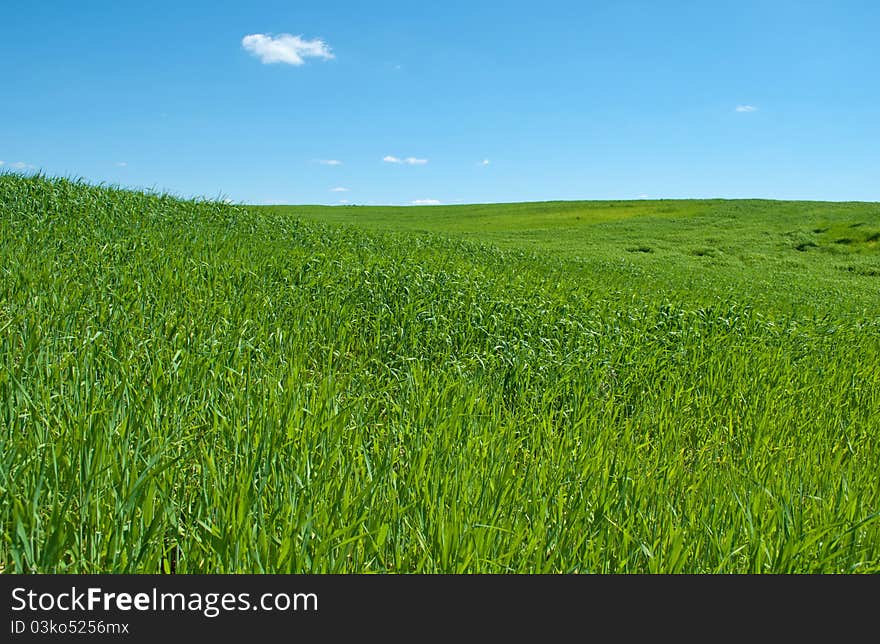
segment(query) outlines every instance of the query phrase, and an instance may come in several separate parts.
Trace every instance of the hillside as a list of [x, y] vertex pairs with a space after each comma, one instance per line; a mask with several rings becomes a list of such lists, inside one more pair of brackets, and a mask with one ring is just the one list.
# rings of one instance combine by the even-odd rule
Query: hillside
[[65, 180], [0, 174], [0, 569], [9, 572], [880, 572], [880, 344], [879, 205], [755, 202], [572, 203], [393, 209], [235, 206], [126, 191]]
[[419, 234], [435, 233], [497, 245], [502, 248], [541, 253], [554, 266], [564, 259], [565, 271], [582, 273], [588, 281], [612, 282], [623, 291], [663, 290], [663, 296], [707, 303], [722, 295], [778, 312], [809, 312], [821, 315], [832, 309], [843, 315], [857, 307], [868, 313], [880, 299], [880, 203], [793, 202], [757, 200], [641, 200], [629, 201], [554, 202], [415, 207], [337, 206], [259, 206], [259, 210], [337, 225], [352, 225], [372, 231], [402, 231]]

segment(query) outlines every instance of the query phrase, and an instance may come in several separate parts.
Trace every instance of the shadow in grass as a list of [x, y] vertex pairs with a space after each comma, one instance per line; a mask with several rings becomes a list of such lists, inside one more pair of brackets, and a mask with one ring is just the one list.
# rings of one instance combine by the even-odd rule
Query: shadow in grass
[[850, 273], [866, 277], [880, 277], [880, 268], [874, 268], [851, 266], [846, 266], [844, 267], [840, 267], [840, 270]]

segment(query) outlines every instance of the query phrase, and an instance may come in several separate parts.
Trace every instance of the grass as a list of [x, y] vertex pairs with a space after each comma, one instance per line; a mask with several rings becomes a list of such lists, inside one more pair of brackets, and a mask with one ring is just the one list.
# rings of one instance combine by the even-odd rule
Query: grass
[[880, 334], [879, 205], [754, 201], [606, 202], [414, 208], [255, 208], [137, 193], [65, 180], [4, 174], [0, 180], [0, 564], [6, 572], [506, 572], [880, 573]]
[[667, 298], [709, 304], [724, 294], [767, 311], [823, 314], [831, 310], [846, 315], [857, 309], [867, 315], [880, 299], [880, 280], [861, 279], [880, 276], [880, 204], [855, 203], [789, 202], [758, 200], [641, 200], [635, 201], [561, 202], [418, 207], [316, 206], [261, 206], [260, 211], [338, 225], [353, 225], [371, 231], [403, 231], [423, 235], [434, 233], [567, 260], [567, 270], [612, 280], [622, 291], [652, 290]]

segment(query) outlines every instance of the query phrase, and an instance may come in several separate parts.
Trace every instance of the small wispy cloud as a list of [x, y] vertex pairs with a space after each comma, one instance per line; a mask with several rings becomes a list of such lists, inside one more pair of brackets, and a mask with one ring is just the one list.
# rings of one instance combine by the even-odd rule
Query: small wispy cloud
[[757, 107], [750, 105], [738, 105], [735, 109], [736, 112], [745, 113], [749, 113], [758, 111]]
[[335, 192], [339, 193], [344, 192], [348, 192], [349, 190], [348, 188], [339, 186], [340, 187], [335, 187], [330, 190], [331, 192]]
[[118, 161], [115, 165], [118, 167], [123, 167], [123, 168], [128, 166], [128, 163], [123, 161], [119, 162]]
[[483, 159], [480, 163], [481, 166], [487, 166], [491, 163], [489, 159]]
[[31, 170], [36, 169], [34, 165], [26, 163], [22, 161], [11, 163], [7, 163], [4, 161], [0, 161], [0, 166], [6, 166], [14, 169], [23, 170]]
[[401, 158], [389, 155], [382, 158], [382, 160], [387, 163], [399, 164], [420, 165], [424, 165], [428, 163], [428, 159], [412, 157]]
[[343, 204], [343, 205], [351, 203], [347, 200], [343, 199], [338, 201], [339, 204]]
[[277, 36], [273, 36], [269, 34], [250, 34], [243, 37], [241, 43], [242, 47], [254, 56], [258, 57], [263, 64], [272, 64], [279, 63], [300, 66], [304, 64], [306, 58], [334, 59], [334, 55], [327, 44], [322, 39], [306, 40], [299, 36], [284, 33]]
[[434, 199], [417, 199], [419, 200], [410, 201], [411, 205], [439, 205], [442, 203], [438, 200]]
[[323, 160], [318, 160], [318, 163], [323, 165], [336, 166], [342, 165], [342, 161], [335, 159], [327, 159], [325, 160], [321, 159]]

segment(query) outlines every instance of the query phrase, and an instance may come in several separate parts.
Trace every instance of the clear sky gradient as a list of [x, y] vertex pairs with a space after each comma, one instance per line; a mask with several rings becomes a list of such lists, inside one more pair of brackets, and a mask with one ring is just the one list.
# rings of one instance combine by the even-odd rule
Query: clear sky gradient
[[874, 0], [826, 0], [491, 2], [447, 0], [443, 2], [84, 2], [4, 2], [0, 23], [0, 170], [16, 169], [195, 196], [222, 197], [246, 203], [458, 203], [584, 199], [740, 197], [880, 201], [880, 4]]

